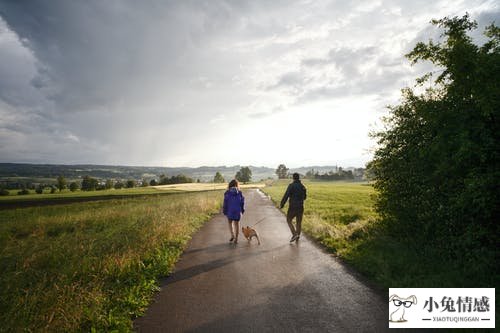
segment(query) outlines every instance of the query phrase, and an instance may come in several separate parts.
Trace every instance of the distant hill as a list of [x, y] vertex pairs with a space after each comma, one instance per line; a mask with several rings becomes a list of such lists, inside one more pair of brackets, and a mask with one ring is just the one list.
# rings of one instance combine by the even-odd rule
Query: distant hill
[[[181, 174], [203, 182], [207, 182], [212, 180], [216, 172], [220, 172], [226, 180], [232, 179], [242, 166], [204, 166], [195, 168], [183, 167], [159, 167], [125, 166], [93, 165], [69, 165], [35, 164], [7, 163], [0, 163], [0, 180], [26, 178], [31, 180], [40, 179], [50, 179], [62, 175], [66, 178], [71, 179], [78, 179], [87, 175], [95, 178], [104, 179], [135, 179], [139, 180], [144, 178], [149, 179], [157, 178], [163, 174], [170, 177]], [[269, 177], [276, 177], [275, 170], [271, 168], [250, 166], [253, 180], [265, 179]]]
[[[49, 182], [57, 177], [61, 175], [70, 180], [77, 180], [87, 175], [99, 179], [119, 179], [123, 180], [132, 179], [140, 180], [144, 179], [158, 179], [163, 174], [169, 177], [181, 174], [203, 182], [211, 182], [216, 172], [220, 172], [227, 182], [234, 177], [236, 172], [240, 170], [241, 165], [229, 166], [203, 166], [195, 168], [185, 167], [155, 167], [133, 166], [88, 165], [72, 165], [5, 163], [0, 163], [0, 181], [5, 183], [14, 181], [33, 182]], [[252, 180], [257, 181], [270, 178], [276, 178], [275, 168], [263, 167], [249, 166], [252, 172]], [[320, 173], [337, 172], [337, 166], [313, 166], [309, 167], [291, 168], [290, 173], [297, 172], [304, 175], [309, 171], [313, 170]], [[345, 170], [354, 170], [354, 168], [345, 168]]]

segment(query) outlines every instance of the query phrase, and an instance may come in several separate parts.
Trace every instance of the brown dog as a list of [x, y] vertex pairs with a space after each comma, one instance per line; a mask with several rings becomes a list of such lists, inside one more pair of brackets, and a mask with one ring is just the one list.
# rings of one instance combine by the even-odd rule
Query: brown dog
[[246, 239], [250, 242], [253, 237], [256, 237], [259, 245], [260, 245], [260, 240], [258, 234], [256, 230], [248, 226], [246, 227], [242, 227], [242, 231]]

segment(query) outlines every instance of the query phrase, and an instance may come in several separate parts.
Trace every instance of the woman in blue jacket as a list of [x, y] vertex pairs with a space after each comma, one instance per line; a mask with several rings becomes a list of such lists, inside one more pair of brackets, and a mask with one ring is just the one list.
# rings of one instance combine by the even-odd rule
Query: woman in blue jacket
[[238, 241], [239, 227], [239, 223], [241, 216], [244, 212], [244, 198], [241, 191], [239, 189], [239, 184], [237, 180], [234, 179], [229, 182], [228, 189], [224, 194], [223, 211], [224, 215], [228, 218], [229, 227], [231, 235], [230, 243], [234, 241], [235, 245]]

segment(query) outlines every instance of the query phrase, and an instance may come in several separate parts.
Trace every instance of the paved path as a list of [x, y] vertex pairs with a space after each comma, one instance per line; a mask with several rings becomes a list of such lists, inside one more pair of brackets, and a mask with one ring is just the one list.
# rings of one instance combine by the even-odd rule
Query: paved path
[[283, 214], [258, 190], [245, 191], [246, 211], [241, 225], [251, 225], [263, 218], [267, 218], [255, 227], [260, 232], [262, 245], [258, 246], [255, 239], [249, 244], [241, 234], [238, 245], [229, 244], [228, 227], [224, 216], [218, 215], [204, 225], [200, 231], [194, 235], [190, 245], [179, 261], [173, 274], [161, 282], [161, 290], [144, 316], [135, 320], [134, 327], [139, 332], [382, 332], [388, 331], [387, 303], [384, 296], [368, 287], [358, 275], [304, 237], [297, 243], [289, 244], [290, 233]]

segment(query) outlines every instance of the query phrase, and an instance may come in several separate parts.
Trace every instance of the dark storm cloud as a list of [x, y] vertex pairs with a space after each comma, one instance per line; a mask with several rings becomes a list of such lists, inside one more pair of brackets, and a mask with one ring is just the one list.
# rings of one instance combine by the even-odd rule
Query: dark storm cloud
[[288, 112], [291, 107], [318, 101], [331, 101], [339, 97], [376, 95], [381, 99], [408, 84], [414, 73], [410, 73], [399, 49], [408, 50], [417, 39], [436, 35], [436, 31], [426, 25], [436, 12], [460, 11], [469, 6], [480, 23], [498, 19], [498, 5], [474, 0], [459, 4], [445, 0], [404, 2], [392, 0], [351, 2], [336, 0], [301, 1], [232, 1], [94, 0], [78, 1], [56, 0], [0, 0], [0, 161], [144, 164], [185, 155], [187, 160], [196, 160], [196, 153], [203, 153], [206, 149], [185, 151], [187, 147], [204, 146], [207, 135], [223, 142], [230, 123], [255, 122], [274, 115]]

